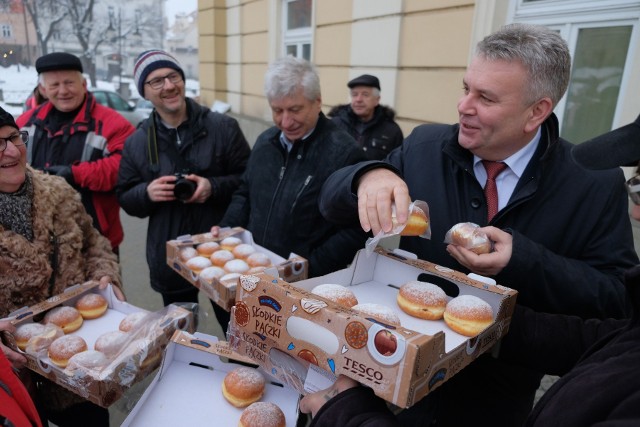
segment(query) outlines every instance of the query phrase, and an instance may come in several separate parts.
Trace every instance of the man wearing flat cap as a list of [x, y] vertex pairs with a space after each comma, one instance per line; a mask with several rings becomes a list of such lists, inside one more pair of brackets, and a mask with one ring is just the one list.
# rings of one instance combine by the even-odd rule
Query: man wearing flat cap
[[56, 52], [39, 57], [36, 62], [38, 81], [48, 101], [22, 114], [16, 121], [21, 129], [29, 132], [31, 142], [27, 149], [27, 162], [33, 167], [64, 178], [80, 193], [83, 204], [93, 219], [94, 225], [109, 240], [115, 253], [123, 239], [123, 231], [119, 215], [120, 208], [114, 191], [123, 147], [126, 139], [135, 129], [127, 120], [115, 111], [98, 103], [88, 90], [80, 59], [74, 55], [63, 52]]
[[385, 158], [388, 153], [398, 146], [402, 144], [403, 136], [401, 129], [394, 120], [396, 111], [387, 106], [380, 105], [380, 86], [379, 79], [372, 75], [364, 74], [349, 81], [347, 85], [350, 90], [351, 103], [335, 106], [328, 114], [336, 125], [349, 133], [363, 150], [369, 160], [380, 160]]

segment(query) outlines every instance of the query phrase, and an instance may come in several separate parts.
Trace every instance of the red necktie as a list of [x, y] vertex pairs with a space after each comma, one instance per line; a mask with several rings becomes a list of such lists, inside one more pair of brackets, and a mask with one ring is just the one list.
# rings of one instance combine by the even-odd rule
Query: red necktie
[[484, 189], [485, 196], [487, 203], [488, 221], [489, 223], [498, 211], [498, 193], [495, 178], [503, 171], [507, 168], [506, 164], [502, 162], [491, 161], [483, 160], [482, 162], [485, 168], [487, 175], [487, 180]]

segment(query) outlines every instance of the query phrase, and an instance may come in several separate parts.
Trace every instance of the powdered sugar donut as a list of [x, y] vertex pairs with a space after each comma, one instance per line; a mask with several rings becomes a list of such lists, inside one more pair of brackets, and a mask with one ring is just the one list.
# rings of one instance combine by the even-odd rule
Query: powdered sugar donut
[[246, 273], [249, 269], [248, 264], [244, 260], [240, 259], [235, 259], [227, 262], [224, 266], [224, 270], [230, 273], [238, 273], [242, 274]]
[[88, 350], [81, 352], [74, 355], [69, 359], [66, 369], [72, 371], [81, 368], [92, 369], [96, 369], [101, 368], [107, 365], [109, 361], [105, 354], [99, 351], [93, 350]]
[[242, 242], [243, 241], [239, 238], [235, 237], [228, 237], [219, 242], [222, 249], [225, 249], [231, 251], [237, 246], [241, 244]]
[[206, 242], [199, 244], [196, 248], [197, 252], [202, 256], [209, 257], [211, 256], [211, 254], [220, 249], [220, 245], [216, 242]]
[[87, 293], [78, 299], [75, 305], [76, 308], [80, 313], [84, 319], [95, 319], [101, 316], [106, 312], [108, 308], [108, 304], [106, 299], [102, 296], [98, 294], [94, 293]]
[[235, 282], [239, 279], [242, 274], [240, 273], [228, 273], [220, 278], [220, 281], [223, 282]]
[[44, 332], [45, 326], [39, 323], [28, 323], [17, 326], [15, 334], [13, 334], [17, 345], [20, 350], [25, 351], [27, 344], [31, 338], [40, 334]]
[[456, 332], [466, 336], [472, 337], [477, 335], [493, 323], [493, 312], [491, 306], [485, 301], [472, 295], [461, 295], [449, 301], [444, 312], [444, 320], [447, 325]]
[[241, 366], [227, 373], [223, 381], [222, 388], [222, 392], [225, 399], [235, 407], [242, 408], [247, 406], [254, 402], [258, 401], [263, 395], [265, 387], [265, 378], [259, 371], [253, 368]]
[[430, 320], [438, 320], [442, 318], [446, 306], [447, 300], [445, 292], [439, 287], [430, 283], [418, 281], [409, 281], [400, 287], [397, 297], [397, 302], [400, 308], [409, 315], [419, 318]]
[[58, 338], [51, 343], [48, 350], [48, 355], [51, 362], [63, 368], [67, 366], [69, 359], [76, 354], [87, 350], [87, 345], [83, 338], [76, 335], [65, 335]]
[[113, 357], [121, 351], [128, 339], [128, 334], [119, 330], [115, 331], [111, 331], [104, 333], [98, 337], [94, 345], [94, 349], [103, 353], [108, 357]]
[[201, 270], [208, 267], [212, 265], [211, 259], [201, 256], [196, 256], [186, 261], [185, 265], [195, 273], [199, 274]]
[[254, 402], [243, 411], [241, 415], [238, 427], [286, 427], [286, 420], [283, 412], [277, 405], [271, 402]]
[[380, 304], [372, 303], [363, 303], [354, 306], [353, 309], [368, 316], [374, 317], [376, 319], [388, 325], [399, 326], [401, 325], [400, 319], [395, 311], [388, 307]]
[[179, 256], [182, 261], [186, 261], [198, 255], [198, 253], [196, 249], [190, 246], [189, 246], [182, 248], [179, 252]]
[[233, 248], [232, 252], [233, 254], [236, 258], [245, 259], [251, 254], [256, 252], [256, 249], [250, 244], [244, 243], [242, 243]]
[[210, 259], [215, 266], [223, 267], [227, 262], [235, 258], [231, 251], [224, 249], [222, 249], [215, 252], [211, 255]]
[[247, 264], [251, 267], [269, 267], [272, 263], [269, 257], [265, 253], [259, 252], [254, 252], [249, 255], [246, 259]]
[[346, 307], [351, 308], [358, 304], [358, 301], [354, 293], [347, 287], [337, 284], [322, 284], [313, 288], [311, 292], [316, 295], [320, 296], [336, 303]]
[[141, 326], [144, 322], [145, 317], [147, 316], [148, 312], [144, 311], [134, 312], [129, 314], [122, 319], [119, 325], [119, 330], [123, 332], [129, 332], [134, 330]]
[[199, 275], [200, 279], [207, 281], [208, 283], [212, 283], [214, 279], [220, 279], [226, 272], [223, 268], [216, 266], [211, 266], [202, 270]]
[[82, 325], [83, 319], [79, 311], [73, 307], [67, 306], [60, 306], [54, 308], [47, 312], [44, 318], [44, 323], [52, 323], [62, 328], [65, 334], [78, 330]]

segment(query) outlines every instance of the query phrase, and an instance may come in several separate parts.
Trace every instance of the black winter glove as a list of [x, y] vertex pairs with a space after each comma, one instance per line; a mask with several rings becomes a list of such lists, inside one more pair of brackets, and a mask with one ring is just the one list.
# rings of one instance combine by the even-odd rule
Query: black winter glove
[[55, 175], [64, 178], [70, 185], [74, 186], [75, 182], [72, 171], [70, 166], [60, 165], [56, 165], [45, 168], [43, 171], [51, 175]]

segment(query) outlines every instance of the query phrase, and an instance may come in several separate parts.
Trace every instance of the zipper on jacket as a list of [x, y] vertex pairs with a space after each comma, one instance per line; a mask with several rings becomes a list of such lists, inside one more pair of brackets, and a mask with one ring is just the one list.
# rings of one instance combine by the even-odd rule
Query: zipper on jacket
[[295, 208], [300, 197], [310, 182], [313, 176], [312, 175], [308, 175], [308, 176], [298, 192], [295, 197], [291, 207], [290, 213], [293, 214]]
[[275, 202], [279, 193], [280, 187], [283, 181], [283, 178], [285, 174], [288, 161], [288, 155], [285, 159], [285, 164], [281, 167], [278, 179], [278, 183], [275, 190], [274, 190], [267, 217], [264, 229], [263, 234], [262, 242], [266, 242], [267, 233], [269, 228], [270, 219]]

